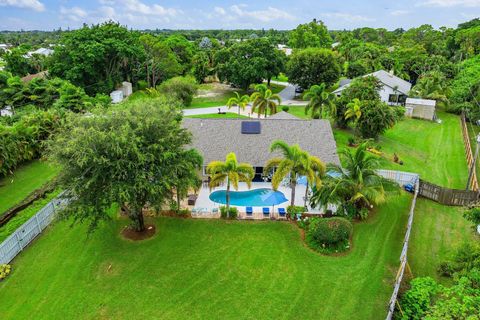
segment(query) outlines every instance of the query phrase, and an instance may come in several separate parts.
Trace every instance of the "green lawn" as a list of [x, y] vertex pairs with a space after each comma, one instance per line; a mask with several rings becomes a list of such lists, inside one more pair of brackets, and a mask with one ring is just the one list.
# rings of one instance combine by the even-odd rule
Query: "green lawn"
[[471, 241], [476, 238], [478, 242], [479, 237], [475, 235], [470, 223], [462, 217], [464, 209], [460, 207], [452, 207], [444, 206], [429, 200], [420, 198], [417, 202], [411, 238], [411, 242], [409, 250], [409, 261], [412, 271], [415, 276], [429, 276], [439, 278], [436, 271], [440, 263], [447, 259], [452, 252], [464, 242]]
[[13, 175], [6, 177], [0, 179], [0, 214], [17, 204], [27, 197], [30, 193], [39, 188], [54, 178], [59, 171], [57, 167], [52, 166], [45, 162], [36, 160], [18, 167], [15, 171]]
[[126, 221], [113, 221], [87, 238], [84, 226], [70, 228], [66, 222], [56, 224], [37, 240], [13, 262], [13, 274], [0, 284], [0, 319], [30, 319], [34, 314], [36, 319], [240, 319], [384, 319], [399, 255], [411, 197], [403, 194], [392, 199], [366, 222], [355, 224], [352, 252], [342, 256], [322, 256], [304, 246], [298, 227], [285, 222], [247, 222], [162, 218], [153, 220], [158, 228], [157, 235], [152, 239], [137, 243], [126, 241], [119, 237], [119, 231]]
[[[192, 102], [192, 104], [187, 108], [203, 108], [210, 107], [225, 106], [227, 102], [230, 98], [235, 96], [235, 91], [231, 90], [224, 90], [223, 92], [219, 92], [216, 96], [208, 97], [195, 97]], [[273, 93], [277, 93], [283, 90], [284, 86], [271, 83], [270, 88]], [[206, 91], [211, 90], [212, 86], [208, 84], [200, 86], [202, 87], [200, 88]], [[246, 94], [245, 90], [237, 90], [240, 95]], [[253, 84], [251, 89], [253, 92]]]
[[212, 119], [227, 119], [244, 118], [248, 118], [247, 116], [236, 114], [238, 113], [232, 113], [228, 112], [225, 114], [205, 114], [199, 115], [185, 116], [185, 118], [193, 118]]

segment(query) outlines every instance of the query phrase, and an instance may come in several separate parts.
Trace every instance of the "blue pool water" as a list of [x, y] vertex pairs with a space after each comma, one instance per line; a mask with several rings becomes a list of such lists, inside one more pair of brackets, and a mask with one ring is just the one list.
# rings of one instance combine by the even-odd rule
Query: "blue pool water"
[[[285, 197], [283, 193], [279, 191], [275, 191], [271, 189], [261, 188], [262, 189], [257, 189], [245, 191], [230, 191], [230, 204], [237, 206], [268, 206], [277, 205], [289, 201]], [[209, 197], [213, 202], [224, 204], [226, 203], [226, 190], [219, 190], [211, 193]]]

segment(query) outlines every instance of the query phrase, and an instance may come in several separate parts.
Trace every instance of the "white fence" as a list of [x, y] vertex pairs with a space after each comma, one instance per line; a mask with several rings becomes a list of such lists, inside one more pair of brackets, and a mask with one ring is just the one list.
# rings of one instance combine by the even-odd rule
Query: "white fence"
[[377, 170], [377, 173], [385, 178], [396, 181], [396, 182], [402, 186], [406, 184], [410, 184], [415, 185], [415, 184], [419, 178], [419, 175], [415, 173], [404, 172], [400, 171], [388, 170]]
[[[417, 198], [419, 190], [419, 176], [416, 174], [407, 173], [403, 172], [396, 172], [397, 176], [386, 170], [379, 170], [385, 172], [379, 174], [389, 179], [393, 179], [401, 184], [410, 183], [414, 184], [415, 186], [414, 196], [411, 204], [407, 226], [407, 228], [404, 239], [402, 250], [400, 257], [400, 266], [397, 272], [395, 281], [394, 288], [388, 307], [388, 312], [386, 320], [391, 320], [393, 316], [400, 286], [402, 282], [406, 266], [407, 266], [407, 256], [410, 236], [413, 223], [414, 212]], [[407, 179], [414, 177], [412, 176], [416, 176], [413, 181]], [[388, 177], [385, 175], [389, 175]]]
[[50, 202], [20, 227], [4, 241], [0, 245], [0, 264], [5, 264], [11, 261], [38, 235], [53, 221], [55, 213], [58, 209], [67, 204], [68, 200], [62, 197], [63, 193], [62, 193]]

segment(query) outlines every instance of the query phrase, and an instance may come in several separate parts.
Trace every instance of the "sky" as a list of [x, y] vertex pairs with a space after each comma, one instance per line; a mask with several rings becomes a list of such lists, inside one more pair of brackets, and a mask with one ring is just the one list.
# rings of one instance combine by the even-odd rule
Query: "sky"
[[407, 0], [385, 1], [372, 0], [368, 1], [350, 0], [333, 1], [329, 0], [282, 0], [268, 1], [236, 0], [230, 1], [176, 0], [0, 0], [0, 30], [51, 30], [59, 28], [79, 28], [83, 23], [92, 24], [113, 20], [134, 29], [262, 29], [294, 29], [298, 24], [310, 21], [314, 18], [324, 21], [329, 29], [351, 29], [359, 27], [382, 27], [391, 30], [401, 27], [405, 29], [429, 23], [435, 27], [445, 26], [454, 27], [458, 24], [480, 16], [480, 0]]

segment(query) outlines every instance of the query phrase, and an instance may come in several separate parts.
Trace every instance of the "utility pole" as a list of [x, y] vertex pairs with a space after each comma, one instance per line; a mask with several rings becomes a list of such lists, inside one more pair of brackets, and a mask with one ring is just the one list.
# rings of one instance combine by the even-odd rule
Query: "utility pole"
[[475, 153], [470, 169], [467, 183], [466, 190], [468, 191], [470, 188], [471, 181], [473, 174], [473, 173], [476, 168], [476, 162], [478, 155], [479, 151], [480, 139], [480, 134], [478, 134], [476, 140], [477, 143]]

